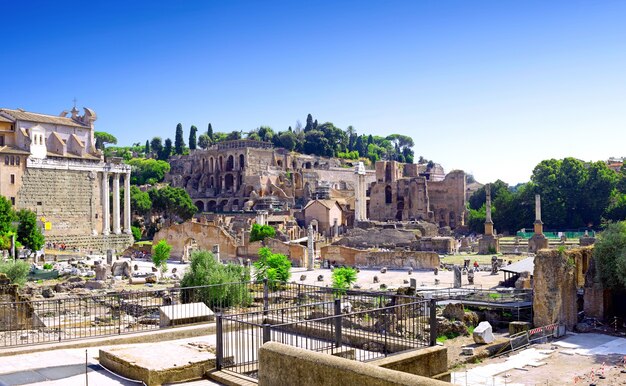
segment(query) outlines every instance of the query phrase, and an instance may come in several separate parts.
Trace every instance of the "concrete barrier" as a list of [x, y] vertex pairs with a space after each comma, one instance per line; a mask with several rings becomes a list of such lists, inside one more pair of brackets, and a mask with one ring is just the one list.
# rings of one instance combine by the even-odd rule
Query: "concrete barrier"
[[441, 386], [450, 385], [449, 383], [399, 371], [392, 370], [367, 363], [358, 362], [289, 346], [274, 342], [267, 342], [259, 349], [259, 386], [289, 385], [308, 386], [324, 385], [329, 386], [344, 386], [348, 385], [371, 386], [407, 386], [411, 385], [434, 386]]

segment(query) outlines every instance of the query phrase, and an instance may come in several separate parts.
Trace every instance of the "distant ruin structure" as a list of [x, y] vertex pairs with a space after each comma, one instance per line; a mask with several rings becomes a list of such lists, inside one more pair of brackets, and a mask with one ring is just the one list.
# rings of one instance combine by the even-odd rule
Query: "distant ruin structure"
[[494, 227], [491, 214], [491, 193], [490, 184], [485, 185], [486, 199], [486, 219], [484, 224], [485, 228], [483, 237], [479, 241], [479, 254], [499, 253], [500, 249], [499, 240], [494, 233]]

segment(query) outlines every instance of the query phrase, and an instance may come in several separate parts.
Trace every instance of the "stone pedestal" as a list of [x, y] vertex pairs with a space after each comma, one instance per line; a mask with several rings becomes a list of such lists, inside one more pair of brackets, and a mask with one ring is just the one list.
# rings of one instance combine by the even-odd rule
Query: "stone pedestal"
[[479, 254], [488, 254], [499, 253], [500, 251], [499, 239], [492, 235], [484, 235], [482, 239], [479, 240]]
[[541, 249], [547, 249], [549, 245], [548, 239], [543, 234], [539, 234], [535, 233], [528, 241], [528, 251], [531, 253], [536, 253]]
[[455, 265], [453, 269], [454, 273], [454, 288], [460, 288], [462, 285], [462, 273], [460, 267]]

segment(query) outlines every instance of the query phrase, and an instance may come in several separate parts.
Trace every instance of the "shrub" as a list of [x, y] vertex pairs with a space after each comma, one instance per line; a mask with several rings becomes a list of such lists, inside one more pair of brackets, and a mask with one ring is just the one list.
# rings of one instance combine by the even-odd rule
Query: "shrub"
[[212, 287], [183, 290], [183, 302], [187, 303], [191, 302], [200, 301], [204, 302], [208, 307], [216, 307], [249, 306], [252, 300], [246, 283], [250, 278], [248, 269], [238, 265], [228, 264], [226, 265], [219, 263], [209, 251], [194, 251], [191, 255], [191, 265], [181, 281], [181, 287], [191, 287], [213, 285], [217, 285]]
[[259, 250], [259, 260], [253, 264], [256, 269], [255, 278], [258, 281], [268, 278], [270, 289], [274, 290], [278, 288], [279, 282], [287, 282], [291, 276], [290, 267], [291, 269], [291, 262], [285, 255], [272, 253], [271, 249], [264, 247]]
[[29, 272], [30, 268], [29, 264], [22, 260], [17, 260], [13, 262], [0, 263], [0, 273], [4, 273], [11, 281], [11, 283], [21, 286], [25, 283]]
[[152, 260], [155, 266], [155, 267], [159, 268], [161, 272], [161, 277], [167, 270], [167, 260], [169, 259], [172, 246], [168, 244], [166, 240], [161, 240], [153, 247]]
[[275, 229], [269, 225], [265, 225], [253, 224], [250, 234], [250, 242], [258, 241], [262, 241], [266, 238], [273, 238], [275, 235]]
[[343, 295], [350, 286], [356, 282], [357, 277], [357, 273], [355, 269], [348, 267], [342, 267], [333, 269], [332, 276], [333, 288], [335, 291], [336, 296]]
[[626, 288], [626, 222], [621, 222], [609, 224], [605, 230], [599, 236], [599, 240], [594, 244], [593, 256], [596, 266], [596, 273], [598, 281], [608, 288]]
[[131, 226], [131, 230], [133, 235], [134, 241], [140, 241], [141, 239], [142, 233], [140, 228], [136, 226]]
[[51, 270], [53, 269], [53, 265], [50, 263], [46, 263], [43, 265], [43, 269], [46, 270]]

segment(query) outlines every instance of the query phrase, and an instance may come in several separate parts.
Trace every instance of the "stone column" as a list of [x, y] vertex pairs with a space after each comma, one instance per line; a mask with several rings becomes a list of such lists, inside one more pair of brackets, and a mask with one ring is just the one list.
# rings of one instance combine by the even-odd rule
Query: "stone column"
[[485, 188], [486, 194], [486, 215], [485, 228], [485, 232], [484, 234], [489, 236], [493, 235], [493, 223], [491, 215], [491, 203], [490, 184], [487, 184]]
[[109, 217], [110, 213], [109, 206], [109, 177], [108, 172], [104, 171], [102, 173], [102, 206], [103, 210], [102, 217], [102, 228], [103, 226], [102, 233], [104, 235], [109, 235], [110, 231], [110, 226]]
[[120, 188], [119, 184], [120, 180], [120, 173], [113, 173], [113, 212], [112, 216], [113, 220], [113, 234], [121, 234], [120, 219]]
[[366, 210], [366, 203], [365, 168], [363, 163], [359, 162], [355, 169], [356, 178], [355, 189], [355, 221], [367, 221]]
[[124, 198], [124, 233], [128, 234], [132, 234], [131, 227], [131, 203], [130, 186], [130, 182], [131, 172], [125, 174], [124, 181], [124, 191], [125, 189]]
[[314, 244], [314, 231], [312, 225], [309, 225], [308, 230], [308, 238], [307, 242], [308, 252], [308, 265], [307, 270], [313, 270], [314, 268], [314, 255], [315, 251]]
[[536, 193], [535, 198], [535, 209], [536, 219], [534, 223], [534, 233], [537, 234], [543, 234], [543, 223], [541, 219], [541, 204], [540, 195]]

